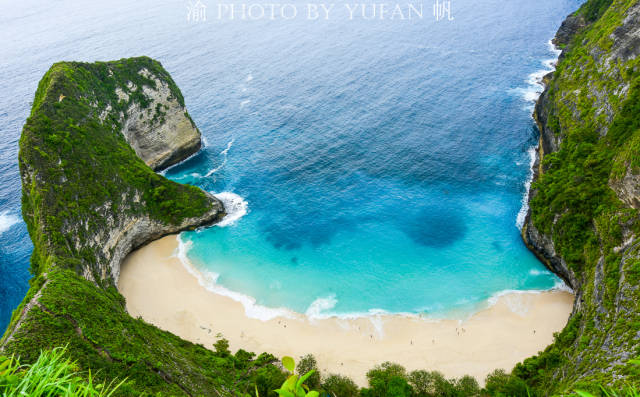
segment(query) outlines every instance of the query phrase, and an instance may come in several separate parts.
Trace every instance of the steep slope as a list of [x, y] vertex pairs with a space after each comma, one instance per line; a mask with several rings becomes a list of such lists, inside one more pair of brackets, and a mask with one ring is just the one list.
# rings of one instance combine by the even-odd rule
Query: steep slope
[[530, 200], [530, 213], [523, 231], [524, 240], [546, 265], [563, 278], [577, 293], [574, 311], [567, 326], [545, 352], [517, 366], [513, 373], [544, 392], [559, 392], [599, 382], [619, 386], [625, 382], [640, 382], [640, 371], [628, 361], [640, 354], [640, 239], [640, 219], [638, 211], [640, 163], [640, 3], [636, 0], [590, 0], [564, 22], [556, 37], [556, 44], [564, 48], [557, 66], [537, 104], [534, 115], [540, 127], [540, 157]]
[[[242, 389], [244, 380], [235, 374], [236, 359], [207, 350], [131, 317], [126, 313], [124, 299], [115, 288], [122, 259], [133, 249], [160, 236], [216, 222], [224, 216], [224, 208], [217, 199], [195, 187], [174, 183], [155, 173], [131, 149], [152, 136], [156, 146], [162, 148], [163, 158], [178, 160], [190, 154], [199, 141], [199, 134], [185, 110], [181, 94], [168, 74], [157, 61], [142, 57], [110, 62], [86, 63], [64, 62], [53, 65], [40, 82], [30, 115], [22, 131], [19, 158], [23, 190], [23, 216], [34, 244], [31, 267], [34, 277], [27, 295], [16, 311], [0, 343], [2, 353], [20, 355], [25, 362], [34, 361], [42, 349], [68, 345], [70, 355], [85, 369], [90, 368], [105, 380], [128, 378], [128, 384], [120, 390], [125, 395], [162, 392], [171, 394], [224, 395], [232, 389]], [[241, 361], [242, 366], [280, 374], [277, 368], [268, 368], [273, 357], [263, 356], [256, 362], [247, 352]], [[175, 125], [184, 127], [180, 134], [192, 137], [176, 141]], [[194, 135], [198, 140], [196, 145], [191, 142]]]

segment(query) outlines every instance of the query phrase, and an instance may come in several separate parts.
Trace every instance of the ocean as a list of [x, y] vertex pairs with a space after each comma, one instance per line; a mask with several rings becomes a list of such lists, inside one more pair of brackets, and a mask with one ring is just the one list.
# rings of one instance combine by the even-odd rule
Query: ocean
[[436, 317], [456, 317], [476, 310], [507, 290], [548, 290], [563, 285], [525, 247], [519, 237], [537, 134], [531, 115], [541, 77], [551, 69], [557, 53], [549, 43], [564, 17], [580, 5], [578, 0], [462, 0], [397, 3], [291, 3], [199, 1], [114, 1], [102, 3], [63, 0], [0, 3], [0, 274], [0, 328], [4, 328], [28, 288], [31, 243], [20, 214], [21, 191], [17, 158], [19, 137], [40, 78], [53, 63], [60, 60], [93, 61], [144, 55], [160, 60], [182, 90], [189, 112], [204, 135], [205, 147], [199, 154], [165, 172], [170, 179], [199, 186], [221, 197], [230, 214], [220, 226], [182, 234], [180, 255], [198, 271], [205, 286], [243, 302], [249, 316], [267, 318], [293, 311], [316, 316], [350, 316], [374, 313], [423, 313]]

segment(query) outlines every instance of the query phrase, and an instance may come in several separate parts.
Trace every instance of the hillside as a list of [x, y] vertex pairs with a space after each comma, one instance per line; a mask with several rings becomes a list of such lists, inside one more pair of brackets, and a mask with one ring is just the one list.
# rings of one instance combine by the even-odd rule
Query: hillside
[[536, 168], [536, 181], [532, 187], [529, 217], [523, 231], [523, 237], [532, 250], [577, 292], [573, 315], [555, 343], [538, 356], [527, 360], [514, 369], [514, 374], [540, 390], [560, 392], [579, 386], [601, 383], [621, 386], [627, 382], [639, 383], [640, 370], [628, 360], [640, 355], [640, 239], [640, 219], [638, 215], [640, 192], [640, 74], [638, 55], [640, 51], [640, 3], [635, 0], [590, 0], [564, 22], [554, 42], [563, 49], [555, 72], [547, 78], [547, 87], [537, 103], [534, 115], [540, 127], [540, 161]]

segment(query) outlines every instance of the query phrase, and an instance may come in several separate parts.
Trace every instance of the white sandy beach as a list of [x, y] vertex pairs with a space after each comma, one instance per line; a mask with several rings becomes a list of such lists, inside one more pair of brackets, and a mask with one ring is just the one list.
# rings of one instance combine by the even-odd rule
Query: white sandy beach
[[553, 341], [553, 334], [563, 328], [572, 309], [574, 295], [565, 291], [511, 293], [501, 296], [493, 306], [476, 313], [465, 320], [432, 320], [424, 318], [396, 315], [382, 315], [369, 318], [346, 319], [334, 318], [310, 320], [303, 315], [297, 315], [293, 318], [280, 318], [264, 321], [247, 317], [242, 304], [228, 297], [213, 293], [203, 287], [174, 254], [178, 246], [177, 236], [167, 236], [132, 253], [122, 265], [118, 288], [127, 300], [127, 309], [133, 317], [140, 316], [146, 321], [182, 337], [211, 348], [219, 333], [229, 340], [232, 352], [240, 348], [258, 353], [266, 351], [278, 356], [290, 355], [296, 357], [309, 353], [314, 354], [323, 373], [338, 373], [350, 376], [360, 385], [366, 385], [366, 372], [377, 364], [387, 361], [400, 363], [409, 370], [418, 369], [439, 370], [449, 377], [457, 377], [466, 374], [474, 376], [482, 383], [487, 374], [497, 368], [511, 369], [516, 363], [540, 351]]

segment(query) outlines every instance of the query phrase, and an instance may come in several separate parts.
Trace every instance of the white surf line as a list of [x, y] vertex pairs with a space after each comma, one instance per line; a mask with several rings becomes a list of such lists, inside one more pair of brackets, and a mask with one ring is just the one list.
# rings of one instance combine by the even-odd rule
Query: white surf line
[[[533, 107], [544, 90], [543, 78], [549, 73], [555, 71], [555, 66], [557, 62], [558, 58], [562, 51], [556, 48], [550, 39], [547, 44], [551, 53], [555, 56], [550, 59], [543, 60], [542, 63], [545, 68], [530, 74], [528, 80], [530, 88], [524, 92], [523, 97], [524, 100], [532, 103], [532, 107], [529, 111], [533, 111]], [[521, 208], [516, 218], [516, 227], [521, 230], [524, 224], [529, 208], [528, 202], [529, 200], [531, 184], [533, 180], [534, 172], [533, 168], [537, 157], [537, 144], [527, 150], [529, 157], [529, 175], [525, 183], [525, 191], [521, 200]]]
[[184, 242], [179, 234], [178, 237], [178, 247], [173, 255], [178, 258], [188, 272], [194, 276], [202, 287], [213, 293], [227, 297], [242, 304], [245, 310], [245, 315], [250, 318], [266, 321], [279, 317], [286, 318], [296, 318], [296, 313], [286, 308], [272, 308], [257, 304], [256, 299], [248, 295], [233, 291], [219, 284], [218, 285], [219, 274], [212, 271], [201, 269], [196, 269], [188, 258], [187, 253], [192, 247], [192, 241]]

